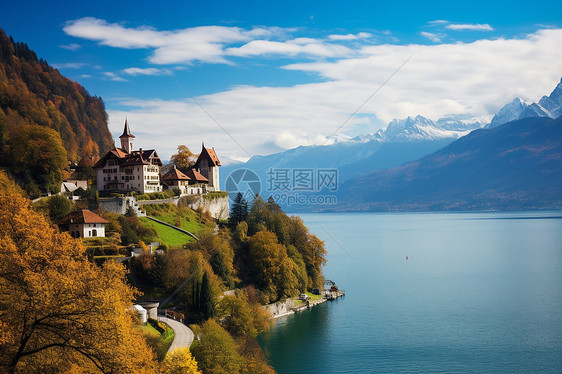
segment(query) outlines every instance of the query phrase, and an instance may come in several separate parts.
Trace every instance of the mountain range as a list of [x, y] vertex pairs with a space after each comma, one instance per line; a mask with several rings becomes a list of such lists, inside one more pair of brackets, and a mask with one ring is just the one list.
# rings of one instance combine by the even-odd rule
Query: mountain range
[[258, 175], [264, 184], [268, 177], [268, 169], [293, 169], [304, 168], [327, 169], [338, 169], [340, 182], [372, 171], [394, 167], [423, 156], [439, 149], [474, 130], [485, 126], [484, 122], [476, 120], [472, 121], [450, 119], [441, 119], [437, 121], [418, 115], [419, 116], [393, 120], [384, 128], [372, 134], [364, 134], [350, 139], [334, 138], [331, 144], [320, 146], [302, 146], [282, 152], [264, 156], [255, 156], [243, 164], [236, 164], [223, 167], [221, 171], [222, 175], [228, 175], [236, 169], [245, 168], [252, 170]]
[[504, 123], [524, 118], [540, 117], [559, 118], [562, 114], [562, 78], [561, 81], [549, 96], [543, 96], [538, 103], [532, 102], [527, 102], [518, 97], [517, 97], [498, 111], [492, 119], [490, 124], [486, 127], [495, 127]]
[[562, 208], [562, 116], [555, 120], [544, 116], [521, 119], [491, 128], [476, 130], [436, 152], [417, 160], [392, 169], [378, 171], [346, 181], [338, 191], [338, 204], [334, 209], [340, 211], [436, 210], [467, 210], [498, 209], [502, 210]]
[[[556, 118], [562, 114], [562, 80], [549, 96], [543, 96], [538, 103], [530, 103], [518, 98], [507, 104], [497, 112], [490, 124], [478, 119], [462, 119], [447, 117], [434, 121], [420, 115], [403, 119], [392, 120], [386, 127], [372, 134], [365, 134], [349, 139], [333, 139], [332, 144], [320, 146], [303, 146], [267, 156], [254, 156], [247, 163], [227, 166], [221, 172], [224, 177], [238, 168], [247, 168], [257, 173], [262, 182], [262, 196], [276, 193], [268, 189], [268, 170], [273, 169], [293, 170], [298, 168], [337, 169], [339, 186], [349, 186], [356, 182], [365, 189], [370, 189], [371, 185], [363, 183], [360, 177], [382, 170], [395, 168], [423, 157], [439, 150], [479, 129], [491, 129], [512, 121], [525, 118]], [[339, 193], [340, 201], [348, 201], [345, 193]], [[359, 192], [347, 187], [341, 191]], [[351, 209], [351, 205], [340, 204], [340, 210], [344, 205]], [[515, 127], [511, 127], [511, 131], [517, 131]]]

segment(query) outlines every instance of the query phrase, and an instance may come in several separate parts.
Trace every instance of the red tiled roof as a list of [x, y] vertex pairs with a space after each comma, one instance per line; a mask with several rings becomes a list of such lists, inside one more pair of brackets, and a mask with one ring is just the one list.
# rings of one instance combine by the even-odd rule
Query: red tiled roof
[[106, 153], [103, 157], [98, 160], [94, 166], [94, 168], [99, 168], [104, 166], [107, 159], [111, 157], [116, 158], [122, 160], [121, 166], [140, 165], [146, 165], [151, 164], [149, 160], [151, 157], [156, 159], [157, 163], [162, 167], [162, 162], [154, 149], [145, 150], [139, 151], [134, 151], [129, 154], [121, 149], [117, 148], [113, 148], [113, 149]]
[[151, 164], [143, 158], [141, 154], [137, 154], [135, 155], [129, 155], [126, 159], [121, 165], [121, 166], [140, 165], [146, 165]]
[[70, 213], [65, 219], [67, 223], [81, 224], [88, 223], [110, 223], [98, 215], [94, 213], [89, 210], [78, 210]]
[[191, 169], [185, 173], [190, 180], [193, 180], [199, 182], [209, 182], [208, 179], [201, 174], [196, 170], [195, 169]]
[[97, 157], [93, 156], [84, 156], [79, 162], [77, 165], [78, 167], [93, 166], [96, 162], [97, 161]]
[[213, 148], [206, 148], [203, 146], [200, 154], [195, 164], [196, 168], [198, 166], [201, 159], [206, 159], [210, 161], [210, 166], [221, 166], [221, 164], [215, 151]]
[[214, 149], [212, 147], [211, 149], [207, 148], [206, 149], [210, 157], [217, 166], [221, 166], [221, 164], [219, 160], [217, 155], [216, 154]]
[[110, 152], [117, 156], [117, 157], [122, 158], [126, 157], [129, 154], [123, 150], [119, 148], [114, 147]]
[[161, 179], [162, 181], [173, 180], [190, 180], [190, 178], [178, 169], [174, 168], [166, 173]]

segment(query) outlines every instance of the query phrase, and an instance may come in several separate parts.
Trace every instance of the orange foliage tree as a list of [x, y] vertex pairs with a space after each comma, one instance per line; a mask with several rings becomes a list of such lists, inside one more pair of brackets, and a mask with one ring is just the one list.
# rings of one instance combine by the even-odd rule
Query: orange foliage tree
[[17, 187], [0, 171], [0, 324], [2, 331], [0, 348], [0, 369], [10, 373], [96, 372], [129, 373], [155, 373], [157, 369], [153, 354], [140, 334], [134, 327], [133, 315], [127, 311], [136, 292], [125, 283], [125, 271], [121, 265], [108, 261], [102, 268], [88, 262], [83, 254], [85, 250], [80, 241], [76, 240], [52, 227], [44, 217], [30, 209], [28, 200], [23, 197]]

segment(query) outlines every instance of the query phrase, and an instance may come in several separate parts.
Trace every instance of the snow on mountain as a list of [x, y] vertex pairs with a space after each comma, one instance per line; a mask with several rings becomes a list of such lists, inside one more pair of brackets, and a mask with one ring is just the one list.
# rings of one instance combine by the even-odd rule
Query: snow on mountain
[[404, 119], [395, 119], [390, 122], [386, 128], [381, 129], [375, 133], [370, 135], [366, 134], [353, 138], [354, 141], [377, 140], [383, 143], [394, 142], [411, 142], [433, 140], [450, 139], [454, 140], [463, 136], [475, 129], [481, 128], [486, 124], [482, 121], [476, 120], [458, 120], [445, 118], [435, 121], [419, 115], [415, 117], [408, 117]]
[[507, 104], [496, 113], [491, 122], [487, 127], [490, 128], [496, 127], [502, 124], [519, 119], [534, 117], [545, 117], [556, 118], [562, 115], [562, 78], [561, 81], [552, 92], [549, 96], [543, 96], [538, 103], [532, 102], [526, 102], [517, 97], [511, 102]]
[[562, 78], [560, 82], [557, 86], [553, 91], [550, 96], [544, 96], [539, 100], [539, 105], [550, 113], [553, 118], [556, 118], [562, 115]]
[[519, 119], [520, 114], [524, 111], [526, 107], [531, 105], [517, 96], [513, 101], [507, 104], [503, 107], [495, 114], [490, 123], [489, 127], [495, 127], [501, 124], [505, 123]]

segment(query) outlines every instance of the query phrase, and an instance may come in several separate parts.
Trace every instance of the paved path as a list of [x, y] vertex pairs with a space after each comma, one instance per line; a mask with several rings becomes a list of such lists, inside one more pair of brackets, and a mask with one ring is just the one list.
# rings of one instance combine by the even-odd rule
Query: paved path
[[194, 338], [194, 334], [190, 328], [184, 324], [170, 318], [159, 316], [158, 317], [159, 320], [166, 323], [173, 329], [174, 333], [174, 339], [167, 353], [169, 353], [179, 348], [188, 348], [192, 343]]

